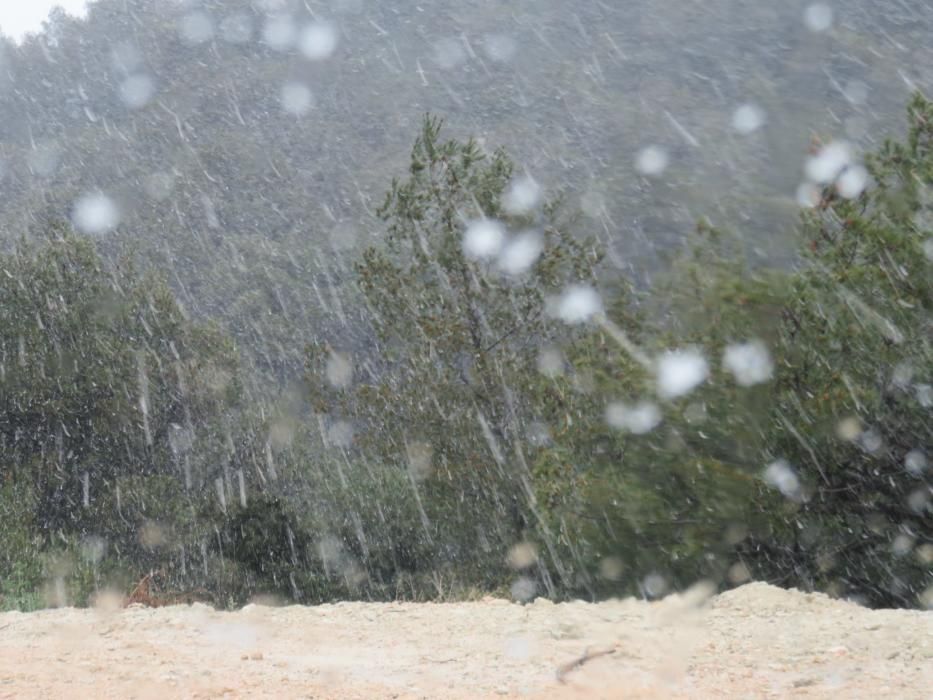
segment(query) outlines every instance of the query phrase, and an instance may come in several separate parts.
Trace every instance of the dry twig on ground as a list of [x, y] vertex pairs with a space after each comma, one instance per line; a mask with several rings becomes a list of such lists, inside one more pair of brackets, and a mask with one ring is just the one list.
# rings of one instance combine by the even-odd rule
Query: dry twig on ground
[[571, 672], [594, 659], [613, 654], [616, 652], [616, 647], [591, 651], [588, 647], [585, 651], [583, 655], [558, 667], [556, 674], [557, 680], [561, 683], [565, 683], [565, 677]]

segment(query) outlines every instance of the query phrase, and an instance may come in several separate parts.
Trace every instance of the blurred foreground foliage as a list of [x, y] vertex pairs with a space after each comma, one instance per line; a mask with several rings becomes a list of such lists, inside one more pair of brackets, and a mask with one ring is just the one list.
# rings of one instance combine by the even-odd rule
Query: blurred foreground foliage
[[[307, 348], [307, 382], [274, 409], [249, 401], [235, 347], [217, 328], [190, 321], [163, 282], [125, 262], [107, 265], [90, 242], [55, 227], [42, 245], [24, 245], [0, 257], [0, 594], [4, 607], [87, 602], [96, 590], [124, 590], [152, 570], [166, 595], [193, 591], [221, 605], [238, 605], [258, 594], [305, 602], [339, 599], [446, 599], [510, 590], [517, 598], [662, 594], [705, 578], [727, 587], [752, 578], [852, 597], [873, 605], [929, 606], [933, 581], [933, 492], [931, 488], [931, 223], [933, 216], [933, 105], [918, 94], [910, 104], [907, 140], [887, 143], [865, 161], [873, 184], [852, 200], [827, 187], [799, 225], [801, 255], [794, 270], [761, 270], [748, 267], [742, 238], [704, 223], [671, 267], [667, 282], [646, 293], [601, 272], [599, 248], [577, 232], [578, 223], [556, 200], [519, 213], [504, 204], [516, 168], [504, 152], [487, 153], [474, 141], [442, 141], [440, 121], [428, 117], [414, 146], [408, 178], [394, 182], [379, 213], [386, 225], [385, 239], [359, 256], [355, 282], [371, 340], [367, 350], [336, 347], [324, 336]], [[539, 231], [540, 256], [528, 271], [512, 276], [463, 252], [463, 227], [482, 218], [500, 221], [511, 231]], [[675, 348], [696, 348], [711, 362], [708, 380], [681, 398], [660, 398], [651, 357]], [[606, 306], [589, 323], [569, 326], [553, 316], [554, 301], [571, 283], [599, 286]], [[774, 365], [765, 380], [745, 387], [720, 360], [727, 349], [743, 342], [766, 349]], [[648, 430], [611, 428], [607, 410], [650, 404], [660, 412]]]

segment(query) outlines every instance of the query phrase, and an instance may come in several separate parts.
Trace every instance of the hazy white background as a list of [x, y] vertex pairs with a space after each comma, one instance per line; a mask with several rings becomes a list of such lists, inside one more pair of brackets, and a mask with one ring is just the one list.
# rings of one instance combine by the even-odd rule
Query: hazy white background
[[48, 16], [51, 9], [57, 5], [61, 7], [70, 14], [80, 17], [85, 15], [87, 0], [0, 0], [0, 33], [19, 41], [28, 33], [34, 33], [39, 31], [43, 22]]

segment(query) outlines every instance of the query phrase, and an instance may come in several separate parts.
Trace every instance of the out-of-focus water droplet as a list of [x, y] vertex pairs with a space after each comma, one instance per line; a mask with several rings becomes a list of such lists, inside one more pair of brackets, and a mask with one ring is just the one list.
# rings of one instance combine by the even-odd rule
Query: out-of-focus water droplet
[[434, 450], [430, 443], [420, 441], [416, 441], [407, 444], [406, 448], [408, 460], [408, 465], [410, 473], [417, 482], [423, 481], [429, 477], [433, 471], [433, 458]]
[[668, 591], [668, 583], [664, 576], [656, 573], [653, 573], [646, 576], [642, 582], [642, 587], [646, 595], [650, 598], [660, 598]]
[[293, 444], [298, 431], [298, 425], [294, 418], [291, 414], [286, 413], [279, 416], [273, 421], [269, 427], [269, 434], [268, 441], [269, 447], [277, 451], [288, 449]]
[[814, 208], [820, 203], [822, 195], [820, 187], [808, 182], [800, 184], [796, 192], [795, 198], [799, 206], [803, 208]]
[[850, 442], [856, 441], [863, 431], [862, 422], [856, 417], [846, 417], [838, 422], [836, 429], [836, 434], [841, 439]]
[[237, 13], [224, 18], [220, 25], [220, 33], [224, 41], [233, 44], [243, 44], [248, 42], [252, 38], [253, 28], [252, 20], [248, 14], [244, 13]]
[[461, 40], [455, 37], [448, 37], [435, 42], [434, 47], [434, 59], [440, 68], [444, 70], [451, 70], [465, 63], [468, 57], [466, 50]]
[[601, 297], [595, 289], [587, 285], [576, 284], [567, 287], [556, 301], [555, 315], [562, 321], [569, 324], [577, 324], [584, 323], [603, 311], [603, 305]]
[[929, 506], [931, 498], [930, 487], [925, 486], [916, 489], [909, 494], [907, 500], [907, 504], [910, 509], [916, 513], [923, 513]]
[[50, 607], [66, 607], [68, 604], [68, 596], [65, 584], [64, 577], [60, 575], [55, 575], [52, 584], [46, 590], [46, 604]]
[[336, 50], [339, 38], [337, 27], [329, 21], [317, 21], [305, 26], [298, 37], [298, 47], [304, 57], [313, 61], [323, 60], [331, 57]]
[[833, 9], [827, 4], [822, 2], [818, 2], [810, 5], [805, 9], [803, 18], [806, 26], [811, 32], [818, 33], [824, 32], [828, 30], [832, 27], [834, 16]]
[[865, 139], [870, 130], [871, 126], [868, 120], [861, 114], [852, 114], [845, 118], [844, 123], [844, 133], [850, 140], [857, 141]]
[[510, 586], [510, 592], [512, 597], [516, 602], [525, 603], [532, 601], [535, 597], [537, 592], [537, 585], [533, 579], [526, 577], [520, 577]]
[[115, 228], [119, 223], [120, 219], [119, 210], [111, 198], [100, 192], [95, 192], [83, 196], [75, 202], [73, 213], [73, 223], [78, 230], [86, 234], [92, 235], [103, 234]]
[[599, 563], [599, 576], [603, 579], [609, 581], [617, 581], [621, 580], [625, 568], [621, 559], [616, 556], [608, 556], [601, 559]]
[[288, 15], [277, 15], [268, 17], [263, 28], [262, 37], [263, 42], [272, 49], [276, 51], [287, 51], [293, 47], [297, 38], [297, 28], [292, 17]]
[[673, 399], [686, 395], [706, 380], [709, 374], [709, 364], [697, 349], [684, 349], [665, 352], [659, 357], [656, 364], [656, 383], [659, 396], [666, 399]]
[[189, 452], [194, 445], [194, 431], [177, 423], [171, 423], [169, 426], [168, 437], [169, 445], [173, 455], [177, 457], [183, 456]]
[[896, 536], [891, 543], [891, 547], [892, 553], [899, 557], [907, 556], [911, 551], [915, 542], [914, 538], [903, 533]]
[[544, 247], [543, 235], [537, 231], [527, 231], [516, 235], [506, 243], [498, 259], [498, 265], [501, 270], [508, 275], [517, 276], [527, 273], [535, 263], [543, 251]]
[[145, 548], [152, 549], [164, 546], [168, 539], [166, 530], [160, 523], [150, 520], [146, 520], [140, 527], [138, 533], [138, 539], [140, 544]]
[[506, 63], [512, 60], [517, 52], [517, 42], [511, 37], [504, 34], [487, 34], [483, 39], [483, 49], [486, 56], [492, 61], [499, 63]]
[[101, 588], [90, 596], [88, 602], [98, 614], [105, 616], [112, 616], [117, 614], [124, 609], [125, 599], [123, 593], [118, 589]]
[[167, 199], [171, 194], [174, 188], [174, 176], [166, 172], [157, 172], [150, 175], [145, 181], [144, 188], [147, 195], [154, 200], [159, 201]]
[[120, 42], [112, 48], [110, 58], [114, 69], [128, 75], [136, 71], [142, 66], [143, 58], [139, 50], [134, 44], [127, 42]]
[[854, 199], [860, 196], [865, 189], [868, 183], [869, 175], [867, 169], [860, 165], [855, 165], [847, 168], [838, 179], [836, 183], [837, 192], [843, 197], [847, 199]]
[[296, 82], [288, 82], [283, 87], [281, 93], [281, 103], [284, 110], [290, 114], [297, 116], [301, 116], [307, 113], [314, 105], [314, 100], [312, 92], [307, 86], [302, 83]]
[[528, 176], [523, 176], [513, 179], [503, 199], [503, 205], [506, 211], [512, 214], [519, 215], [528, 213], [534, 210], [541, 203], [542, 188], [534, 179]]
[[928, 543], [919, 546], [914, 550], [915, 558], [923, 565], [933, 565], [933, 544]]
[[552, 444], [552, 437], [547, 425], [539, 421], [532, 421], [529, 425], [526, 432], [526, 438], [529, 444], [535, 447], [543, 447]]
[[774, 366], [768, 348], [760, 341], [750, 341], [750, 342], [728, 345], [724, 352], [723, 363], [724, 368], [732, 374], [739, 385], [747, 387], [769, 381], [773, 377]]
[[701, 401], [696, 401], [688, 405], [683, 412], [683, 418], [691, 425], [700, 425], [706, 422], [708, 415], [706, 403]]
[[921, 608], [928, 610], [933, 610], [933, 585], [931, 585], [922, 592], [918, 598], [918, 601]]
[[869, 88], [867, 84], [861, 81], [853, 80], [847, 83], [844, 89], [844, 95], [849, 102], [855, 105], [862, 105], [867, 101], [869, 93]]
[[922, 383], [915, 386], [915, 395], [918, 402], [922, 407], [927, 408], [933, 406], [933, 385]]
[[737, 562], [728, 569], [727, 578], [732, 585], [740, 585], [747, 582], [751, 579], [751, 575], [746, 565], [742, 562]]
[[607, 423], [612, 427], [639, 435], [648, 433], [658, 426], [662, 420], [662, 413], [660, 407], [655, 402], [641, 401], [631, 405], [620, 402], [613, 402], [607, 406], [605, 415]]
[[531, 655], [531, 643], [527, 638], [521, 637], [512, 637], [507, 640], [504, 647], [504, 652], [507, 657], [519, 661], [527, 661]]
[[330, 231], [328, 236], [329, 240], [336, 250], [353, 250], [360, 239], [360, 232], [355, 223], [351, 220], [343, 220], [337, 222]]
[[564, 368], [564, 359], [562, 354], [557, 348], [544, 348], [539, 353], [537, 359], [537, 367], [540, 372], [549, 378], [553, 378], [562, 375]]
[[211, 18], [206, 12], [201, 11], [197, 11], [184, 15], [179, 22], [179, 32], [183, 41], [192, 45], [196, 45], [210, 41], [213, 37], [214, 31], [213, 22]]
[[130, 109], [139, 109], [148, 104], [155, 92], [155, 84], [150, 76], [142, 74], [128, 76], [120, 85], [120, 94], [122, 102]]
[[811, 182], [824, 185], [832, 183], [845, 169], [853, 163], [853, 154], [850, 145], [843, 141], [834, 141], [820, 148], [818, 152], [807, 160], [805, 167], [806, 176]]
[[353, 426], [349, 422], [340, 420], [333, 423], [329, 428], [327, 433], [329, 442], [334, 446], [346, 449], [352, 445], [355, 432]]
[[669, 157], [667, 152], [663, 147], [653, 145], [643, 148], [639, 153], [636, 160], [636, 168], [639, 173], [648, 177], [656, 177], [661, 175], [666, 169], [669, 163]]
[[880, 433], [875, 428], [869, 428], [861, 433], [858, 439], [860, 445], [867, 453], [874, 454], [880, 451], [883, 446], [883, 439]]
[[341, 353], [331, 352], [327, 362], [325, 371], [328, 382], [335, 388], [341, 389], [345, 388], [351, 384], [353, 376], [353, 366], [348, 356]]
[[579, 205], [581, 210], [588, 216], [598, 220], [604, 213], [607, 209], [607, 201], [604, 193], [596, 189], [595, 183], [581, 195]]
[[765, 113], [761, 108], [753, 104], [745, 104], [736, 109], [732, 118], [732, 126], [734, 130], [743, 135], [748, 135], [761, 128], [765, 122]]
[[82, 539], [81, 544], [81, 550], [83, 558], [90, 563], [96, 565], [102, 560], [106, 553], [107, 549], [107, 541], [100, 536], [90, 535]]
[[924, 254], [928, 261], [933, 262], [933, 238], [927, 238], [923, 244], [923, 250]]
[[913, 475], [918, 476], [922, 475], [926, 470], [928, 466], [928, 459], [922, 450], [918, 449], [913, 449], [907, 453], [904, 460], [904, 464], [907, 471]]
[[31, 171], [41, 177], [48, 177], [55, 173], [61, 161], [62, 148], [57, 142], [49, 141], [38, 145], [28, 154], [28, 164]]
[[520, 542], [510, 547], [507, 557], [507, 562], [510, 567], [517, 571], [531, 567], [538, 561], [537, 549], [533, 543], [527, 542]]
[[471, 222], [467, 227], [463, 237], [463, 250], [465, 255], [471, 259], [482, 260], [492, 259], [499, 255], [505, 243], [506, 233], [505, 227], [498, 221], [491, 219], [482, 219]]
[[748, 527], [745, 523], [737, 522], [733, 522], [728, 525], [724, 534], [723, 539], [726, 544], [730, 546], [734, 546], [742, 542], [748, 537], [749, 531]]
[[802, 494], [801, 485], [799, 478], [794, 470], [786, 460], [780, 459], [768, 465], [764, 471], [763, 478], [766, 483], [779, 491], [787, 498], [793, 500], [799, 500]]
[[908, 389], [914, 377], [915, 371], [913, 365], [908, 361], [901, 361], [896, 364], [892, 371], [891, 380], [892, 384], [899, 389]]

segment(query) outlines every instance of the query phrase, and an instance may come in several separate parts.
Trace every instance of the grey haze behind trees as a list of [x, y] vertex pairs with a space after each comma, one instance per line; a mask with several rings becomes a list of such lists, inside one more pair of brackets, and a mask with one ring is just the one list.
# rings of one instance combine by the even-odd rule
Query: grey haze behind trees
[[[741, 227], [753, 241], [752, 254], [765, 264], [785, 262], [794, 244], [775, 232], [794, 219], [803, 150], [811, 132], [830, 133], [867, 146], [914, 87], [928, 87], [933, 19], [924, 3], [856, 2], [837, 9], [829, 29], [806, 18], [807, 3], [659, 2], [437, 2], [428, 7], [365, 2], [246, 1], [164, 3], [147, 0], [96, 0], [85, 22], [54, 13], [45, 34], [0, 49], [1, 219], [8, 238], [69, 213], [80, 198], [104, 193], [119, 212], [119, 226], [94, 226], [106, 250], [128, 244], [148, 263], [162, 268], [190, 312], [222, 319], [269, 377], [285, 382], [301, 369], [301, 356], [283, 340], [310, 339], [320, 330], [349, 344], [357, 343], [354, 304], [344, 301], [348, 255], [380, 234], [374, 211], [387, 180], [405, 161], [411, 137], [425, 111], [448, 116], [455, 136], [476, 135], [482, 144], [507, 144], [520, 168], [551, 190], [567, 190], [586, 215], [585, 227], [606, 245], [610, 263], [643, 280], [700, 216]], [[639, 176], [661, 166], [663, 177]]]

